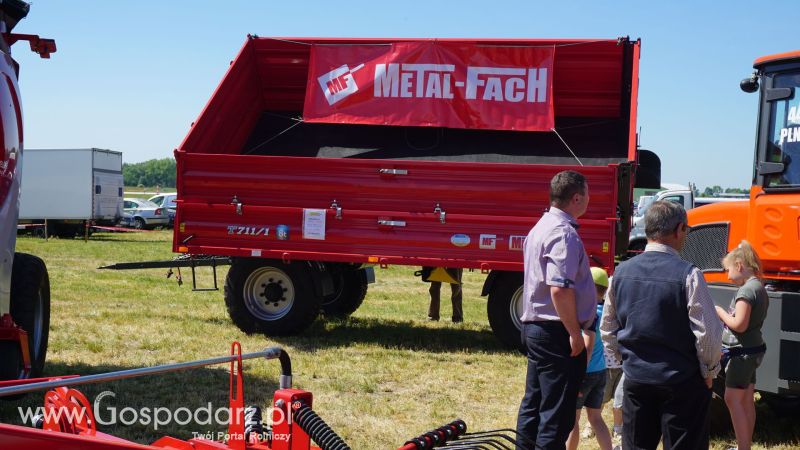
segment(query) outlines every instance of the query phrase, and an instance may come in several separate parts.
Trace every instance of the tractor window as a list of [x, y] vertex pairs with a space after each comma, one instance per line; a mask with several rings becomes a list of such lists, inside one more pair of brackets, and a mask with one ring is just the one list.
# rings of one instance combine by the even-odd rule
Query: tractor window
[[787, 98], [771, 102], [770, 109], [769, 139], [766, 158], [768, 162], [784, 163], [784, 169], [782, 173], [767, 176], [765, 184], [769, 187], [800, 187], [800, 96], [797, 91], [800, 81], [800, 74], [794, 73], [792, 74], [776, 74], [773, 83], [773, 88], [792, 88], [793, 94]]

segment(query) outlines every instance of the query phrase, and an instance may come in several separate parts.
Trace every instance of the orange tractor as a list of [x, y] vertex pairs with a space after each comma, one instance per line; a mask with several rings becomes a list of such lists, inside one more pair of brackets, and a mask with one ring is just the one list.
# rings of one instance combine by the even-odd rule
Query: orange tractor
[[749, 200], [714, 204], [688, 211], [691, 230], [682, 255], [703, 270], [717, 304], [727, 307], [736, 289], [729, 283], [720, 259], [743, 240], [750, 242], [759, 254], [764, 267], [764, 278], [770, 294], [769, 313], [762, 330], [768, 349], [757, 375], [756, 389], [773, 408], [782, 412], [800, 413], [800, 334], [800, 94], [796, 91], [800, 85], [800, 50], [758, 58], [754, 63], [755, 73], [741, 82], [741, 89], [749, 93], [760, 92], [752, 186]]

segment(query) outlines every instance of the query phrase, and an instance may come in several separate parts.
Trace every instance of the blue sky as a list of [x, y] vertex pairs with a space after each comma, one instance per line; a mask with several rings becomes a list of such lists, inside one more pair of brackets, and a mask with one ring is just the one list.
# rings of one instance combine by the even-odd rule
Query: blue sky
[[55, 38], [59, 49], [50, 60], [41, 60], [22, 43], [15, 44], [12, 52], [21, 65], [21, 86], [26, 128], [25, 145], [29, 148], [63, 148], [96, 147], [122, 151], [126, 163], [171, 156], [212, 93], [249, 32], [263, 36], [571, 38], [612, 38], [626, 35], [643, 40], [640, 67], [639, 121], [641, 146], [656, 151], [662, 159], [662, 181], [685, 184], [692, 181], [699, 186], [748, 187], [751, 181], [757, 96], [739, 91], [738, 82], [751, 73], [753, 60], [759, 56], [797, 49], [797, 28], [792, 21], [797, 3], [777, 0], [766, 4], [738, 1], [715, 2], [575, 1], [334, 1], [38, 0], [14, 31]]

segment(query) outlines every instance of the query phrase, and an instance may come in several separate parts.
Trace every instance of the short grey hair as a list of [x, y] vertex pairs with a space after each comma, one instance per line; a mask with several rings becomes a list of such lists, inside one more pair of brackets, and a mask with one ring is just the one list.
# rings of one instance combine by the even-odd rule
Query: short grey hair
[[658, 240], [669, 235], [675, 231], [679, 225], [687, 223], [687, 215], [685, 210], [682, 205], [671, 201], [662, 201], [653, 202], [648, 208], [644, 216], [646, 237], [652, 240]]
[[551, 180], [550, 189], [550, 202], [557, 207], [563, 207], [567, 205], [575, 194], [585, 194], [587, 181], [584, 175], [575, 171], [568, 170], [557, 173]]

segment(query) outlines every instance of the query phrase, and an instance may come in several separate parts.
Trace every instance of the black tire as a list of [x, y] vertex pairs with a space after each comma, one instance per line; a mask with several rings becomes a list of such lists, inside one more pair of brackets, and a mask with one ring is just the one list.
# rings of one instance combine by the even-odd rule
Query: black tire
[[45, 362], [48, 345], [50, 313], [50, 287], [47, 269], [43, 261], [38, 257], [23, 253], [15, 253], [12, 270], [10, 311], [13, 321], [28, 333], [28, 347], [31, 354], [31, 369], [30, 377], [35, 378], [41, 375]]
[[334, 289], [334, 293], [324, 297], [321, 306], [323, 312], [326, 316], [335, 317], [348, 317], [358, 309], [363, 302], [368, 290], [368, 285], [366, 277], [363, 270], [354, 270], [347, 268], [342, 269], [332, 273]]
[[133, 224], [133, 228], [138, 229], [145, 229], [146, 227], [146, 223], [143, 218], [139, 217], [135, 217], [134, 220]]
[[238, 258], [234, 260], [226, 278], [224, 293], [227, 310], [233, 322], [245, 333], [261, 333], [271, 336], [292, 335], [301, 332], [313, 323], [320, 311], [321, 298], [314, 287], [311, 270], [306, 262], [299, 261], [286, 264], [275, 260]]
[[778, 417], [796, 417], [800, 416], [800, 395], [778, 394], [761, 391], [760, 394], [761, 398]]
[[495, 335], [506, 347], [524, 352], [521, 336], [521, 323], [520, 319], [522, 303], [523, 276], [521, 272], [501, 272], [494, 281], [487, 301], [487, 313], [490, 325]]

